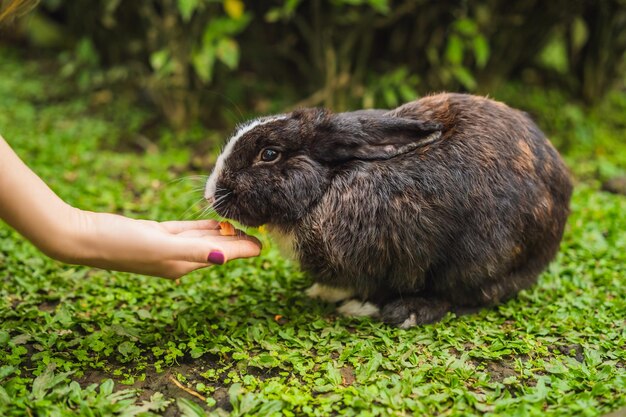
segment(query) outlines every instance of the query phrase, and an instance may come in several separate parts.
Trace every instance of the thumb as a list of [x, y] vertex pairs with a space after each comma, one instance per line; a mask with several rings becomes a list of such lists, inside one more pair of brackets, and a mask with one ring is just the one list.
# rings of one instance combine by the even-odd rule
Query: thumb
[[262, 246], [259, 240], [251, 236], [247, 236], [243, 238], [235, 240], [228, 240], [220, 243], [221, 248], [223, 248], [224, 254], [227, 260], [239, 258], [247, 258], [257, 256], [260, 254]]
[[185, 245], [186, 250], [185, 254], [182, 254], [184, 259], [190, 262], [203, 263], [222, 264], [232, 259], [253, 257], [259, 255], [261, 248], [261, 243], [255, 238], [251, 236], [247, 236], [232, 240], [223, 240], [216, 242], [214, 236], [208, 236], [204, 238], [190, 239], [184, 239], [187, 241]]

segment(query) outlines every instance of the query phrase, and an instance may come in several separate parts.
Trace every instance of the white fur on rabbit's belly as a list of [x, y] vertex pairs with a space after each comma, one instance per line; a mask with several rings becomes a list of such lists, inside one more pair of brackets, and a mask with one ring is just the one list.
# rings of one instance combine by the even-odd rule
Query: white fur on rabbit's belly
[[318, 283], [314, 283], [311, 287], [308, 288], [305, 292], [308, 297], [332, 303], [335, 303], [349, 298], [354, 295], [354, 291], [350, 289], [333, 287]]
[[[311, 298], [316, 298], [328, 302], [333, 303], [345, 300], [353, 296], [354, 292], [352, 289], [332, 287], [318, 283], [314, 283], [311, 287], [306, 290], [306, 294]], [[283, 256], [294, 261], [298, 261], [295, 250], [295, 237], [293, 233], [289, 232], [283, 232], [271, 226], [266, 227], [272, 239], [277, 245], [280, 252]], [[348, 303], [348, 307], [343, 306], [345, 311], [340, 311], [342, 314], [352, 316], [368, 316], [376, 314], [369, 305], [363, 306], [363, 303]], [[360, 309], [355, 306], [359, 304]]]
[[295, 248], [295, 237], [294, 233], [290, 232], [284, 232], [274, 227], [267, 225], [267, 229], [272, 239], [276, 244], [282, 256], [289, 259], [293, 261], [297, 261], [298, 259], [296, 255]]

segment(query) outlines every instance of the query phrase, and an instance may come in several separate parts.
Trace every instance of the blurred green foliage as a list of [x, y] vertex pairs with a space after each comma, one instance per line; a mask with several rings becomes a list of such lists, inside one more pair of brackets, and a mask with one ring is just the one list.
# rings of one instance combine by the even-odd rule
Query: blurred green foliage
[[236, 102], [249, 113], [270, 113], [301, 106], [324, 106], [337, 110], [367, 107], [391, 107], [422, 94], [443, 90], [491, 93], [506, 81], [517, 80], [536, 87], [557, 87], [574, 99], [597, 103], [614, 85], [622, 86], [626, 47], [626, 0], [524, 0], [513, 2], [499, 0], [434, 2], [427, 0], [275, 0], [266, 2], [235, 0], [158, 0], [135, 2], [116, 0], [95, 0], [88, 2], [63, 2], [59, 0], [43, 0], [35, 16], [22, 22], [23, 36], [48, 48], [52, 42], [61, 52], [58, 58], [65, 76], [76, 78], [82, 91], [124, 86], [155, 105], [174, 127], [185, 128], [198, 119], [213, 127], [238, 121], [231, 108]]

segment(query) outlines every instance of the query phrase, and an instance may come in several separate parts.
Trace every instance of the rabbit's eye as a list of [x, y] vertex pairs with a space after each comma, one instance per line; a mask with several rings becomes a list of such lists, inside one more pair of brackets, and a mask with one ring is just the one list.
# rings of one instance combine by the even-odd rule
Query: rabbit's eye
[[266, 162], [271, 162], [276, 160], [279, 156], [280, 155], [278, 151], [274, 149], [268, 148], [266, 148], [261, 151], [260, 157], [261, 161]]

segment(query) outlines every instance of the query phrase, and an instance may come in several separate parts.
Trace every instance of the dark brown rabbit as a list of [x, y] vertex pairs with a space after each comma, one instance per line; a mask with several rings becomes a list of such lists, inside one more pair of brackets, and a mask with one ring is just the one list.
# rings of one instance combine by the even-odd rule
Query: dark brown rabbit
[[437, 321], [448, 311], [466, 311], [498, 303], [531, 286], [557, 252], [566, 221], [572, 186], [564, 163], [539, 128], [523, 113], [486, 98], [459, 94], [437, 94], [409, 103], [390, 111], [374, 110], [334, 114], [324, 109], [306, 109], [256, 120], [240, 128], [225, 147], [207, 184], [206, 196], [219, 214], [250, 226], [267, 225], [317, 283], [307, 293], [336, 302], [348, 298], [339, 309], [344, 314], [379, 316], [383, 321], [405, 327]]

